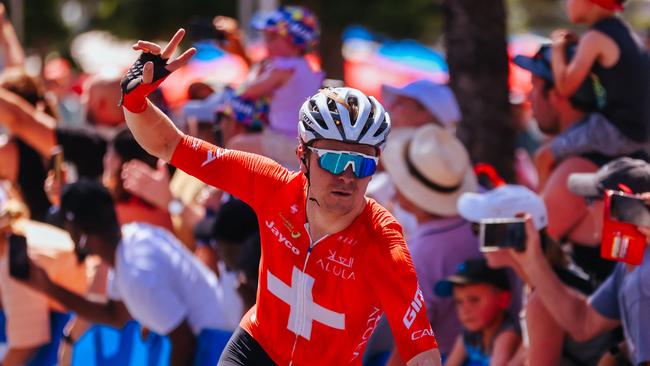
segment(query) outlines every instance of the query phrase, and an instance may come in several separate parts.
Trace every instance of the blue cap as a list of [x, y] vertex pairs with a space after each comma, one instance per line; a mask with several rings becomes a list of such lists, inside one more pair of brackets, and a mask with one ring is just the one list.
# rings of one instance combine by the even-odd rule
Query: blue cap
[[452, 296], [454, 285], [465, 285], [485, 283], [493, 285], [498, 288], [505, 291], [510, 291], [510, 283], [505, 269], [493, 269], [489, 268], [485, 259], [481, 258], [468, 260], [458, 265], [457, 271], [454, 275], [450, 276], [443, 280], [437, 282], [434, 288], [434, 292], [440, 297], [447, 297]]
[[[532, 57], [518, 55], [514, 57], [513, 62], [520, 67], [531, 72], [533, 75], [541, 78], [554, 85], [554, 80], [551, 63], [552, 49], [550, 45], [542, 45], [536, 54]], [[598, 77], [592, 73], [585, 80], [579, 88], [571, 97], [573, 100], [591, 108], [595, 111], [604, 108], [606, 101], [606, 92]], [[566, 51], [567, 60], [569, 61], [574, 57], [576, 49], [576, 45], [568, 45]]]

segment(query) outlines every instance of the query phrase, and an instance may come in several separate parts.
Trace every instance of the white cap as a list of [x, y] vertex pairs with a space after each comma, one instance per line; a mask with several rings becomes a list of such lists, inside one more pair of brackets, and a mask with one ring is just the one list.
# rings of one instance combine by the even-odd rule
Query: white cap
[[548, 222], [546, 208], [542, 198], [526, 187], [519, 185], [504, 185], [484, 193], [465, 193], [458, 199], [458, 210], [460, 215], [467, 220], [473, 222], [479, 222], [483, 219], [494, 218], [512, 218], [519, 213], [526, 213], [530, 214], [536, 229], [540, 230], [546, 227]]
[[381, 95], [385, 106], [390, 106], [398, 96], [403, 96], [415, 99], [419, 102], [445, 127], [453, 128], [461, 119], [461, 113], [456, 99], [451, 89], [446, 84], [440, 84], [427, 80], [419, 80], [408, 84], [401, 88], [397, 88], [389, 85], [382, 85]]

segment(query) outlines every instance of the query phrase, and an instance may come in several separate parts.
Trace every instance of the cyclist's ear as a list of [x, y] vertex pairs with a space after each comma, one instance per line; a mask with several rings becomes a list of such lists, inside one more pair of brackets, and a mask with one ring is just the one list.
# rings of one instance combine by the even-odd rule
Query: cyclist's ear
[[296, 147], [296, 155], [300, 162], [301, 162], [300, 167], [301, 172], [302, 172], [306, 174], [308, 170], [306, 152], [305, 145], [301, 143]]

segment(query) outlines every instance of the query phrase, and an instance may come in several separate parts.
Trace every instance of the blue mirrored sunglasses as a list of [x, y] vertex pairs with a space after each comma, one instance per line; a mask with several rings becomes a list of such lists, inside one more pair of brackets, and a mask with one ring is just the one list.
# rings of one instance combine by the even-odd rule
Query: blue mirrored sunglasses
[[362, 154], [357, 152], [333, 150], [321, 149], [308, 146], [308, 149], [316, 153], [319, 157], [318, 161], [321, 168], [333, 174], [338, 175], [342, 173], [351, 165], [354, 175], [358, 178], [364, 178], [373, 175], [376, 170], [379, 157]]

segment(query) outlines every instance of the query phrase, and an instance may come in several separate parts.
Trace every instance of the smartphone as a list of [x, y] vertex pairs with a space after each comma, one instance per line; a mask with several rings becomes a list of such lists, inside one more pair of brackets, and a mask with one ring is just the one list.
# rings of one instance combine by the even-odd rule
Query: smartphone
[[606, 207], [603, 211], [603, 225], [601, 247], [601, 257], [610, 260], [623, 262], [634, 265], [638, 265], [642, 262], [646, 245], [646, 236], [638, 230], [638, 225], [645, 225], [644, 220], [644, 212], [648, 210], [643, 201], [637, 199], [636, 197], [613, 191], [606, 191], [604, 202]]
[[59, 187], [63, 187], [64, 184], [63, 179], [62, 169], [63, 161], [63, 151], [62, 146], [56, 145], [52, 150], [51, 155], [54, 173], [56, 182], [58, 183]]
[[494, 218], [490, 219], [484, 219], [480, 221], [480, 229], [479, 234], [481, 252], [490, 252], [505, 249], [514, 249], [518, 251], [524, 251], [526, 246], [526, 235], [525, 220], [518, 218]]
[[638, 197], [620, 192], [612, 192], [610, 206], [610, 218], [617, 221], [631, 224], [637, 226], [641, 226], [650, 227], [650, 207], [647, 206], [644, 201]]
[[29, 278], [29, 266], [27, 250], [27, 241], [24, 236], [12, 234], [9, 238], [9, 272], [11, 277], [21, 279], [25, 279]]

